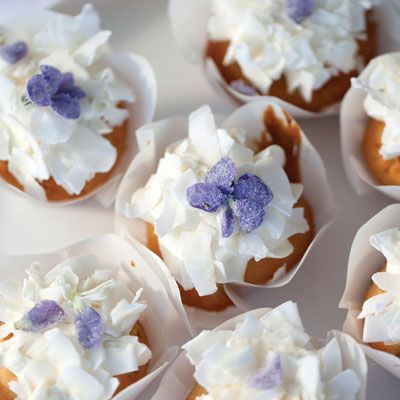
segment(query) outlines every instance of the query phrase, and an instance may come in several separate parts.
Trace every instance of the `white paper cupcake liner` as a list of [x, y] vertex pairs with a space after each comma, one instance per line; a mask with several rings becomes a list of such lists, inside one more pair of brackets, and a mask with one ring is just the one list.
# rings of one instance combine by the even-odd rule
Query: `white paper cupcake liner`
[[[183, 352], [173, 363], [168, 371], [164, 376], [158, 390], [154, 395], [151, 400], [163, 400], [168, 399], [185, 400], [196, 383], [193, 375], [194, 369]], [[313, 344], [317, 349], [328, 343], [334, 336], [338, 341], [341, 350], [343, 362], [343, 369], [349, 368], [354, 370], [362, 381], [361, 388], [356, 400], [364, 400], [366, 395], [367, 368], [367, 363], [361, 347], [349, 336], [338, 331], [329, 331], [325, 340], [313, 339]], [[264, 308], [247, 312], [236, 317], [226, 322], [214, 329], [215, 331], [224, 330], [233, 330], [237, 324], [243, 321], [246, 315], [251, 314], [257, 318], [261, 317], [271, 310], [270, 308]]]
[[[338, 115], [340, 107], [339, 103], [331, 106], [320, 112], [311, 112], [293, 105], [278, 98], [270, 96], [248, 96], [240, 93], [234, 90], [225, 82], [214, 63], [211, 59], [204, 60], [204, 52], [207, 39], [207, 25], [210, 14], [211, 0], [169, 0], [169, 13], [170, 23], [176, 40], [189, 60], [196, 63], [203, 64], [205, 72], [213, 86], [217, 90], [221, 96], [244, 103], [261, 100], [273, 100], [282, 106], [296, 118], [314, 118], [322, 116]], [[400, 49], [400, 29], [398, 23], [398, 19], [400, 12], [400, 7], [396, 0], [382, 0], [382, 4], [375, 7], [375, 14], [378, 25], [378, 41], [377, 54], [381, 54]]]
[[400, 358], [382, 351], [376, 350], [365, 344], [362, 344], [363, 330], [363, 320], [356, 319], [361, 311], [364, 300], [365, 293], [371, 281], [372, 275], [380, 270], [386, 261], [382, 254], [370, 245], [369, 240], [371, 236], [390, 228], [396, 227], [400, 227], [400, 204], [395, 204], [385, 208], [360, 228], [355, 237], [351, 249], [348, 265], [347, 280], [345, 290], [339, 306], [348, 310], [346, 320], [343, 327], [343, 331], [352, 336], [361, 343], [364, 351], [368, 357], [400, 379]]
[[21, 10], [24, 10], [30, 7], [41, 8], [46, 8], [48, 9], [53, 7], [62, 2], [63, 0], [15, 0], [11, 1], [0, 1], [0, 24], [4, 23], [4, 22], [21, 12]]
[[[87, 194], [76, 199], [49, 203], [57, 205], [73, 204], [84, 200], [92, 196], [97, 199], [102, 206], [109, 207], [114, 201], [117, 188], [120, 181], [129, 164], [137, 151], [137, 146], [135, 136], [135, 131], [141, 126], [149, 122], [153, 119], [155, 111], [157, 95], [157, 87], [155, 74], [152, 67], [146, 59], [139, 55], [132, 53], [111, 51], [105, 59], [113, 69], [118, 77], [122, 79], [132, 90], [136, 100], [132, 103], [127, 103], [127, 108], [129, 112], [128, 127], [128, 133], [126, 147], [117, 167], [110, 179], [100, 186]], [[6, 14], [0, 15], [0, 24], [22, 11], [33, 6], [30, 2], [29, 5], [18, 9], [15, 5], [4, 6], [5, 13]], [[43, 201], [30, 196], [25, 192], [8, 183], [0, 178], [0, 184], [5, 185], [19, 194]], [[61, 2], [61, 0], [38, 0], [38, 7], [51, 6]], [[28, 3], [28, 0], [18, 0], [18, 4]], [[0, 12], [2, 9], [3, 5], [0, 4]]]
[[45, 254], [23, 255], [0, 255], [0, 280], [11, 279], [21, 280], [25, 277], [26, 269], [33, 261], [40, 261], [43, 272], [51, 269], [57, 264], [70, 258], [90, 254], [99, 258], [100, 267], [117, 271], [119, 279], [124, 283], [134, 292], [140, 288], [144, 288], [141, 298], [147, 303], [148, 307], [144, 312], [140, 319], [145, 329], [153, 355], [150, 361], [148, 375], [113, 397], [113, 400], [132, 400], [159, 375], [163, 373], [178, 353], [178, 345], [191, 338], [182, 321], [184, 316], [180, 315], [170, 300], [167, 292], [159, 278], [160, 273], [156, 274], [154, 268], [150, 268], [147, 261], [141, 254], [141, 245], [132, 246], [117, 236], [110, 234], [95, 237], [73, 245], [57, 252]]
[[[131, 242], [133, 238], [146, 245], [146, 223], [139, 219], [131, 219], [131, 197], [140, 188], [144, 186], [152, 174], [156, 171], [159, 160], [164, 154], [167, 146], [188, 136], [188, 117], [176, 117], [149, 124], [140, 128], [137, 132], [139, 151], [132, 162], [119, 187], [116, 200], [116, 232]], [[315, 227], [315, 238], [302, 258], [296, 266], [282, 277], [270, 283], [263, 285], [254, 285], [243, 282], [225, 285], [228, 294], [236, 306], [243, 310], [249, 308], [245, 301], [235, 289], [238, 286], [256, 287], [261, 289], [280, 287], [289, 283], [303, 264], [308, 254], [331, 223], [335, 214], [335, 209], [323, 162], [320, 157], [303, 132], [301, 132], [300, 166], [304, 189], [304, 195], [310, 204], [313, 211]], [[258, 138], [265, 129], [263, 115], [266, 108], [270, 106], [274, 108], [276, 115], [282, 115], [282, 109], [274, 103], [265, 100], [244, 105], [232, 114], [222, 123], [221, 128], [239, 127], [245, 129], [247, 142]], [[203, 324], [206, 320], [198, 310], [189, 312], [193, 325]], [[212, 323], [221, 322], [221, 317], [230, 318], [232, 314], [215, 313], [221, 315]], [[207, 318], [210, 322], [210, 313], [206, 312]]]
[[363, 103], [367, 95], [365, 91], [361, 89], [351, 88], [346, 94], [342, 103], [340, 115], [341, 145], [342, 156], [346, 173], [349, 180], [352, 186], [358, 195], [365, 195], [371, 192], [375, 189], [397, 201], [400, 201], [400, 186], [392, 185], [383, 185], [378, 183], [377, 180], [368, 169], [362, 149], [362, 144], [367, 124], [369, 118], [364, 109]]

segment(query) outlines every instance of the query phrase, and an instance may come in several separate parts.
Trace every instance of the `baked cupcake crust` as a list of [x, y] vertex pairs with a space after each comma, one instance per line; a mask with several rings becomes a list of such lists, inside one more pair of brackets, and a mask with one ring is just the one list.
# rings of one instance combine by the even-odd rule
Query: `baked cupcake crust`
[[[259, 140], [252, 144], [252, 148], [255, 152], [259, 152], [271, 145], [276, 144], [282, 147], [285, 152], [286, 161], [284, 169], [291, 183], [302, 183], [300, 164], [300, 156], [301, 140], [300, 129], [291, 116], [285, 112], [285, 116], [288, 122], [284, 124], [281, 119], [276, 116], [272, 108], [268, 107], [264, 114], [264, 122], [266, 130], [261, 136]], [[254, 260], [250, 260], [247, 266], [245, 277], [246, 282], [254, 284], [265, 284], [272, 279], [275, 272], [284, 265], [286, 266], [286, 272], [293, 268], [302, 257], [315, 236], [315, 226], [313, 218], [312, 209], [305, 197], [301, 196], [295, 207], [302, 207], [304, 210], [304, 216], [307, 221], [310, 229], [304, 233], [294, 235], [289, 240], [295, 250], [288, 257], [281, 259], [266, 258], [257, 262]]]
[[259, 261], [251, 260], [248, 262], [245, 276], [245, 281], [252, 284], [265, 284], [272, 279], [276, 271], [284, 265], [286, 272], [290, 271], [298, 262], [303, 256], [314, 237], [315, 231], [311, 207], [305, 198], [302, 196], [296, 204], [296, 207], [302, 207], [304, 210], [304, 216], [309, 225], [309, 230], [304, 233], [294, 235], [288, 239], [293, 247], [292, 253], [288, 256], [282, 259], [272, 258], [266, 258]]
[[[138, 371], [128, 373], [115, 376], [119, 379], [119, 385], [114, 395], [125, 389], [125, 388], [138, 381], [147, 375], [148, 368], [149, 366], [149, 362], [139, 367]], [[138, 321], [133, 327], [130, 333], [131, 336], [137, 336], [139, 341], [140, 342], [150, 348], [146, 332], [142, 324]]]
[[[177, 282], [182, 301], [185, 305], [202, 309], [208, 311], [222, 311], [234, 304], [227, 295], [222, 284], [217, 284], [217, 290], [213, 295], [200, 296], [194, 288], [190, 290], [186, 290]], [[154, 231], [153, 225], [147, 223], [147, 246], [152, 252], [156, 254], [162, 259], [162, 255], [159, 246], [158, 238]]]
[[193, 388], [189, 395], [186, 398], [186, 400], [195, 400], [200, 396], [207, 394], [206, 390], [199, 385], [197, 383]]
[[362, 151], [368, 168], [379, 184], [388, 185], [400, 185], [400, 159], [399, 157], [388, 160], [385, 160], [379, 152], [382, 145], [382, 136], [385, 126], [384, 122], [369, 118], [367, 124], [364, 135], [362, 145]]
[[[273, 83], [268, 93], [268, 95], [277, 97], [289, 103], [311, 112], [319, 112], [328, 107], [341, 101], [343, 96], [350, 87], [350, 78], [358, 76], [358, 71], [354, 70], [347, 74], [341, 73], [333, 77], [321, 88], [314, 91], [311, 101], [307, 102], [300, 93], [299, 90], [289, 93], [284, 75]], [[228, 65], [223, 65], [224, 58], [229, 45], [229, 41], [215, 41], [209, 40], [206, 47], [205, 54], [205, 58], [211, 58], [215, 63], [224, 80], [229, 84], [234, 81], [241, 80], [256, 90], [259, 95], [262, 95], [243, 74], [240, 67], [236, 62]], [[365, 65], [375, 56], [377, 44], [377, 25], [373, 20], [373, 12], [369, 10], [366, 14], [367, 20], [367, 40], [357, 40], [359, 47], [359, 54]]]
[[[128, 373], [115, 376], [119, 379], [119, 385], [114, 395], [118, 393], [130, 385], [138, 381], [142, 378], [147, 375], [147, 372], [149, 363], [139, 367], [138, 371]], [[6, 368], [0, 368], [0, 396], [1, 400], [13, 400], [16, 398], [16, 394], [9, 389], [8, 386], [11, 382], [16, 380], [16, 376]], [[131, 330], [130, 335], [138, 337], [139, 341], [149, 347], [148, 339], [144, 328], [142, 324], [138, 321]]]
[[[127, 120], [119, 126], [114, 127], [112, 132], [104, 136], [115, 148], [117, 151], [117, 159], [110, 171], [103, 173], [97, 173], [94, 178], [87, 182], [81, 193], [77, 194], [78, 195], [69, 194], [62, 186], [58, 185], [52, 177], [45, 181], [39, 182], [45, 191], [47, 200], [53, 202], [58, 202], [72, 200], [86, 196], [108, 181], [113, 175], [122, 160], [127, 143], [128, 133], [128, 122]], [[0, 177], [8, 183], [16, 187], [24, 192], [24, 188], [10, 172], [8, 168], [8, 161], [0, 161]]]

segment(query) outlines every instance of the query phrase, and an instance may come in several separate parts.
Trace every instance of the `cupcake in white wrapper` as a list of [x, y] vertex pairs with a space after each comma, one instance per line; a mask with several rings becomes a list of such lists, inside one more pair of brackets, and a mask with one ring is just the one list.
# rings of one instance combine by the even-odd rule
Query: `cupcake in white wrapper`
[[274, 309], [258, 309], [241, 315], [225, 323], [211, 331], [204, 331], [194, 339], [183, 346], [185, 352], [173, 363], [152, 400], [172, 399], [181, 400], [213, 400], [237, 398], [240, 393], [240, 399], [277, 399], [288, 398], [331, 400], [364, 400], [366, 392], [367, 363], [361, 347], [349, 336], [337, 331], [330, 331], [324, 341], [313, 339], [305, 331], [296, 304], [288, 301]]
[[85, 198], [96, 193], [103, 204], [110, 205], [114, 199], [116, 186], [136, 150], [134, 131], [141, 125], [150, 121], [154, 114], [156, 98], [156, 85], [153, 70], [146, 60], [135, 54], [113, 52], [108, 43], [112, 32], [100, 29], [100, 18], [92, 6], [87, 3], [76, 17], [38, 8], [20, 9], [18, 13], [0, 19], [0, 176], [2, 182], [17, 190], [40, 200], [63, 203]]
[[208, 311], [223, 311], [233, 303], [246, 308], [245, 302], [235, 290], [235, 284], [265, 288], [278, 287], [288, 283], [301, 266], [309, 251], [334, 217], [334, 206], [322, 161], [297, 124], [281, 107], [266, 100], [244, 105], [220, 124], [216, 124], [209, 106], [203, 106], [187, 117], [172, 118], [144, 126], [137, 132], [139, 151], [122, 181], [116, 200], [116, 230], [125, 238], [138, 240], [162, 257], [180, 287], [183, 301], [186, 305]]
[[344, 0], [339, 1], [283, 0], [270, 1], [252, 0], [247, 2], [224, 0], [169, 0], [170, 23], [176, 40], [190, 60], [204, 65], [205, 72], [216, 90], [241, 104], [260, 99], [273, 99], [296, 117], [314, 117], [320, 115], [330, 115], [339, 113], [339, 104], [350, 85], [350, 79], [377, 54], [397, 50], [400, 43], [397, 19], [400, 10], [393, 0], [352, 1]]
[[103, 235], [79, 243], [55, 253], [18, 256], [0, 256], [0, 319], [2, 323], [0, 329], [0, 396], [3, 400], [14, 399], [16, 394], [20, 400], [68, 398], [79, 400], [132, 400], [167, 367], [177, 354], [177, 344], [190, 338], [162, 283], [141, 253], [140, 245], [132, 246], [115, 235]]
[[357, 233], [353, 242], [349, 259], [346, 287], [339, 306], [348, 310], [343, 330], [361, 343], [367, 356], [400, 379], [400, 341], [398, 316], [400, 308], [400, 219], [400, 205], [396, 204], [387, 207], [364, 224]]
[[346, 95], [342, 105], [341, 114], [341, 136], [342, 154], [347, 174], [352, 185], [359, 195], [363, 195], [375, 189], [398, 201], [400, 200], [400, 83], [398, 72], [400, 65], [400, 52], [384, 54], [372, 60], [358, 78], [352, 81], [352, 87]]

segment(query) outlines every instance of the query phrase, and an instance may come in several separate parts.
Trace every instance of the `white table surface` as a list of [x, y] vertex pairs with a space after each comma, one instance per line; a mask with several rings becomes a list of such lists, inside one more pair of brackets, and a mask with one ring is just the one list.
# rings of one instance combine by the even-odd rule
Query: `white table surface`
[[[314, 336], [324, 337], [327, 330], [341, 328], [345, 312], [336, 308], [344, 287], [348, 254], [355, 233], [362, 224], [392, 201], [377, 192], [361, 198], [354, 193], [345, 176], [340, 155], [338, 117], [302, 122], [302, 127], [324, 160], [337, 204], [338, 214], [335, 223], [309, 256], [304, 266], [288, 286], [263, 293], [261, 298], [250, 291], [249, 295], [255, 308], [263, 306], [273, 307], [289, 299], [298, 302], [307, 331]], [[200, 67], [187, 62], [174, 41], [169, 26], [166, 12], [167, 0], [92, 0], [103, 20], [103, 27], [113, 31], [112, 42], [115, 48], [134, 51], [146, 57], [154, 67], [157, 76], [159, 93], [156, 119], [162, 119], [176, 114], [185, 115], [204, 104], [209, 104], [216, 113], [230, 113], [235, 107], [225, 99], [219, 99], [203, 75]], [[25, 253], [53, 251], [93, 235], [113, 231], [113, 210], [100, 208], [95, 202], [90, 200], [71, 206], [50, 206], [31, 201], [5, 188], [0, 186], [0, 253]], [[400, 382], [380, 367], [370, 364], [367, 400], [392, 400], [399, 398]], [[59, 8], [68, 12], [77, 12], [82, 4], [82, 0], [69, 0]], [[141, 400], [150, 399], [154, 386], [140, 396]]]

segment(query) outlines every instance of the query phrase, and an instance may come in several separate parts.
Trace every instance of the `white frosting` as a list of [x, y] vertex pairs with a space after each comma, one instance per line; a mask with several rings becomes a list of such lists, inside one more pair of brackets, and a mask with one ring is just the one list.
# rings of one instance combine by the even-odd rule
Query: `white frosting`
[[[28, 15], [21, 15], [0, 30], [6, 43], [11, 43], [22, 40], [28, 44], [28, 55], [12, 66], [0, 58], [0, 160], [8, 161], [9, 170], [24, 187], [25, 191], [37, 197], [45, 198], [45, 192], [38, 182], [52, 178], [70, 194], [79, 194], [96, 173], [109, 171], [115, 163], [117, 154], [116, 150], [104, 136], [128, 118], [128, 111], [117, 107], [120, 102], [133, 102], [134, 96], [130, 89], [116, 77], [106, 60], [110, 52], [106, 44], [112, 32], [100, 30], [100, 19], [91, 5], [85, 5], [80, 14], [74, 17], [49, 11], [29, 11]], [[77, 85], [85, 91], [86, 97], [80, 101], [82, 111], [79, 120], [69, 120], [62, 117], [48, 107], [39, 107], [33, 103], [26, 105], [22, 98], [28, 98], [26, 86], [30, 78], [39, 72], [39, 65], [52, 65], [63, 73], [71, 71]]]
[[[164, 260], [178, 282], [187, 290], [195, 287], [200, 295], [207, 295], [216, 292], [216, 283], [243, 282], [247, 264], [250, 259], [283, 258], [291, 254], [293, 248], [288, 239], [295, 234], [307, 232], [309, 227], [303, 216], [304, 208], [293, 208], [302, 192], [302, 185], [290, 183], [283, 168], [285, 157], [283, 149], [274, 145], [256, 154], [245, 145], [245, 132], [240, 129], [225, 130], [217, 128], [209, 106], [203, 106], [189, 116], [188, 138], [173, 144], [168, 147], [164, 156], [159, 162], [157, 172], [151, 176], [144, 188], [138, 190], [132, 197], [132, 216], [144, 219], [155, 227]], [[248, 234], [238, 229], [228, 238], [221, 237], [220, 222], [221, 212], [209, 213], [189, 206], [186, 196], [188, 187], [204, 180], [206, 173], [224, 156], [231, 157], [237, 168], [236, 179], [246, 172], [253, 173], [262, 179], [273, 191], [273, 200], [265, 209], [265, 217], [263, 223]]]
[[[295, 303], [287, 302], [258, 319], [248, 314], [242, 323], [236, 325], [234, 330], [203, 331], [199, 336], [183, 346], [189, 360], [195, 367], [194, 377], [198, 384], [207, 390], [208, 394], [198, 397], [197, 400], [221, 400], [230, 399], [253, 400], [278, 400], [291, 399], [314, 400], [354, 400], [362, 383], [354, 370], [343, 368], [341, 351], [337, 339], [333, 339], [317, 351], [312, 345], [309, 337], [305, 332]], [[281, 384], [267, 390], [263, 390], [249, 386], [249, 378], [269, 365], [278, 356], [281, 363]]]
[[267, 94], [272, 83], [284, 76], [290, 92], [298, 89], [306, 101], [311, 101], [313, 91], [319, 89], [340, 72], [347, 73], [362, 66], [362, 61], [359, 57], [357, 39], [365, 39], [366, 21], [365, 14], [367, 9], [381, 1], [355, 0], [315, 0], [313, 14], [298, 25], [285, 14], [285, 0], [212, 0], [212, 15], [207, 29], [211, 40], [229, 40], [230, 44], [224, 60], [224, 64], [238, 63], [245, 77], [264, 94]]
[[385, 126], [382, 135], [382, 144], [379, 151], [383, 158], [387, 160], [395, 158], [400, 156], [400, 75], [399, 71], [400, 67], [400, 53], [392, 53], [380, 56], [371, 61], [367, 67], [361, 74], [359, 78], [351, 80], [353, 87], [364, 89], [367, 93], [364, 103], [364, 108], [368, 116], [377, 120], [384, 122]]
[[[147, 346], [139, 342], [138, 337], [128, 334], [146, 308], [145, 304], [139, 301], [141, 290], [134, 294], [115, 277], [112, 270], [96, 269], [97, 259], [93, 256], [81, 256], [63, 262], [45, 274], [41, 273], [39, 263], [33, 263], [27, 270], [27, 278], [22, 282], [8, 280], [0, 283], [0, 321], [5, 322], [0, 328], [0, 339], [5, 337], [10, 333], [14, 334], [12, 338], [0, 343], [0, 366], [6, 368], [15, 374], [18, 380], [10, 383], [10, 389], [15, 392], [20, 400], [39, 400], [43, 399], [62, 400], [109, 400], [119, 384], [116, 375], [137, 370], [139, 366], [146, 364], [151, 359], [151, 351]], [[73, 321], [73, 308], [70, 299], [78, 297], [86, 304], [96, 309], [103, 321], [104, 333], [100, 345], [87, 349], [79, 343]], [[32, 333], [16, 329], [14, 323], [19, 320], [36, 304], [42, 300], [54, 300], [63, 308], [65, 315], [64, 320], [48, 327], [44, 332]]]
[[372, 297], [363, 303], [362, 311], [358, 317], [360, 319], [365, 319], [363, 337], [363, 342], [371, 342], [400, 343], [400, 231], [397, 227], [374, 235], [370, 239], [370, 244], [384, 255], [387, 261], [386, 271], [375, 273], [372, 277], [373, 281], [384, 293]]

